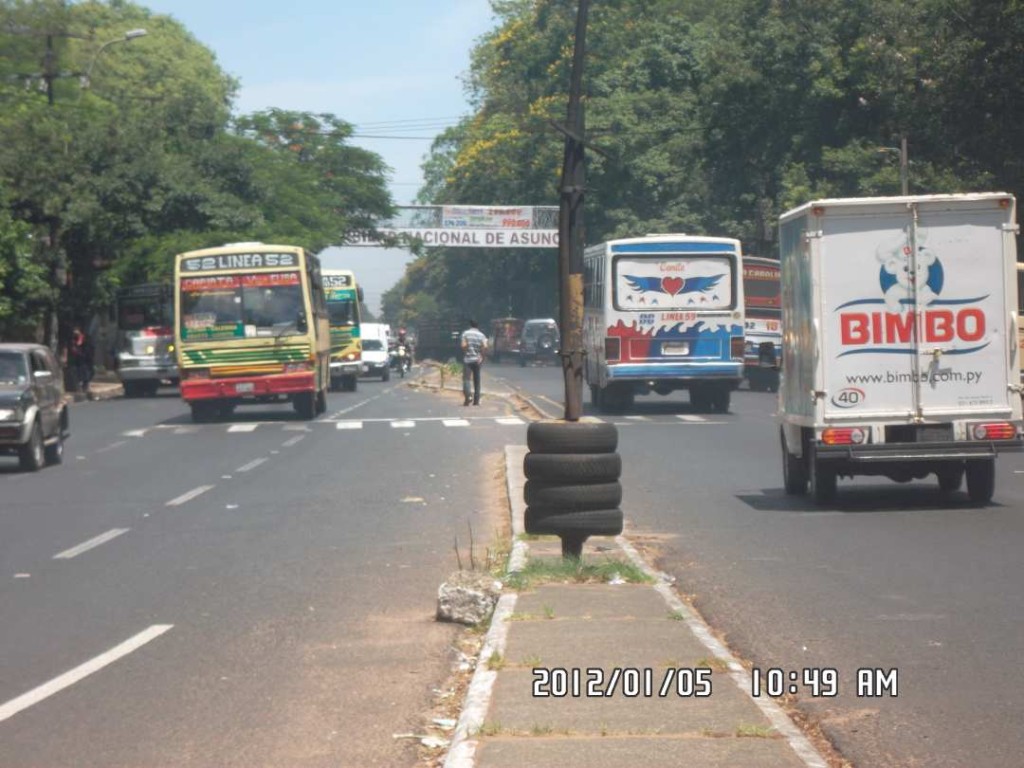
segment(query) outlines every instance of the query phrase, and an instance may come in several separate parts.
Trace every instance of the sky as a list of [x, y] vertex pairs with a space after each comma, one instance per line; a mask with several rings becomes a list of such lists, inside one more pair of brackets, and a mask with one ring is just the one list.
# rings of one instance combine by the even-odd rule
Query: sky
[[[420, 166], [435, 136], [471, 111], [462, 83], [475, 41], [495, 25], [489, 0], [294, 0], [285, 3], [266, 0], [134, 0], [154, 12], [172, 16], [215, 53], [221, 69], [241, 82], [235, 112], [247, 113], [270, 107], [315, 112], [328, 112], [356, 126], [352, 144], [376, 152], [391, 169], [389, 188], [396, 205], [412, 204], [423, 182]], [[370, 311], [379, 312], [380, 295], [400, 278], [411, 255], [406, 251], [371, 248], [331, 248], [321, 254], [324, 266], [352, 268], [363, 288]]]

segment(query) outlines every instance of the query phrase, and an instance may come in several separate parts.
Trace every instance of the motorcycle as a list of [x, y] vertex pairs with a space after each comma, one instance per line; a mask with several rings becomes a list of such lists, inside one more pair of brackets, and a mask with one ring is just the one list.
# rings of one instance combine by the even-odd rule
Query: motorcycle
[[391, 364], [391, 369], [396, 369], [401, 377], [404, 378], [406, 372], [411, 370], [411, 357], [408, 350], [408, 347], [404, 344], [399, 343], [394, 349], [392, 353]]

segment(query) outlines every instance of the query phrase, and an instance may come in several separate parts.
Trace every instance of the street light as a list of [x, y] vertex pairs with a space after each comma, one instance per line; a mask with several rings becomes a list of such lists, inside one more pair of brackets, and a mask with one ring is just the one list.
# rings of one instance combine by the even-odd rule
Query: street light
[[878, 149], [879, 152], [899, 152], [900, 167], [899, 167], [901, 187], [901, 194], [906, 197], [909, 193], [909, 163], [907, 143], [906, 137], [901, 137], [900, 148], [890, 147], [883, 147]]
[[80, 101], [83, 93], [85, 89], [89, 88], [90, 84], [91, 73], [100, 55], [107, 47], [116, 43], [125, 42], [144, 36], [148, 34], [147, 29], [139, 28], [126, 31], [123, 36], [106, 42], [101, 45], [94, 55], [81, 81], [81, 89], [76, 101]]

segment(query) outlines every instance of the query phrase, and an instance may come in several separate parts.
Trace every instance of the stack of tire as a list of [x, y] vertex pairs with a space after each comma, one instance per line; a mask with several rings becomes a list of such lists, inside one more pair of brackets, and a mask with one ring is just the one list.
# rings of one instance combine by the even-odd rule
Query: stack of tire
[[621, 473], [621, 457], [616, 451], [618, 434], [614, 425], [600, 422], [541, 421], [530, 424], [527, 433], [528, 452], [524, 460], [525, 485], [524, 489], [526, 534], [553, 535], [561, 537], [563, 556], [577, 558], [581, 556], [583, 543], [590, 536], [612, 536], [622, 533], [623, 515], [621, 508], [622, 490], [619, 480]]

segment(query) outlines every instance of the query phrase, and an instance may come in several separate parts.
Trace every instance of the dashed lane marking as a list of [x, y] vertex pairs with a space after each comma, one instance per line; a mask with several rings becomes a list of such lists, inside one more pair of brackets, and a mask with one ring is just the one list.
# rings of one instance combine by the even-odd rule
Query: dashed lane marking
[[177, 506], [185, 503], [193, 499], [215, 487], [214, 485], [201, 485], [167, 502], [165, 506]]
[[244, 473], [250, 471], [255, 468], [262, 464], [268, 460], [266, 457], [262, 457], [253, 460], [242, 466], [234, 470], [239, 473]]
[[171, 629], [173, 625], [153, 625], [102, 654], [15, 698], [0, 706], [0, 723], [5, 720], [83, 679], [150, 642]]
[[284, 447], [291, 447], [293, 446], [305, 438], [305, 434], [300, 434], [302, 435], [297, 435], [285, 441], [282, 445]]
[[129, 531], [129, 528], [115, 528], [61, 552], [53, 556], [53, 559], [70, 559], [111, 540]]

